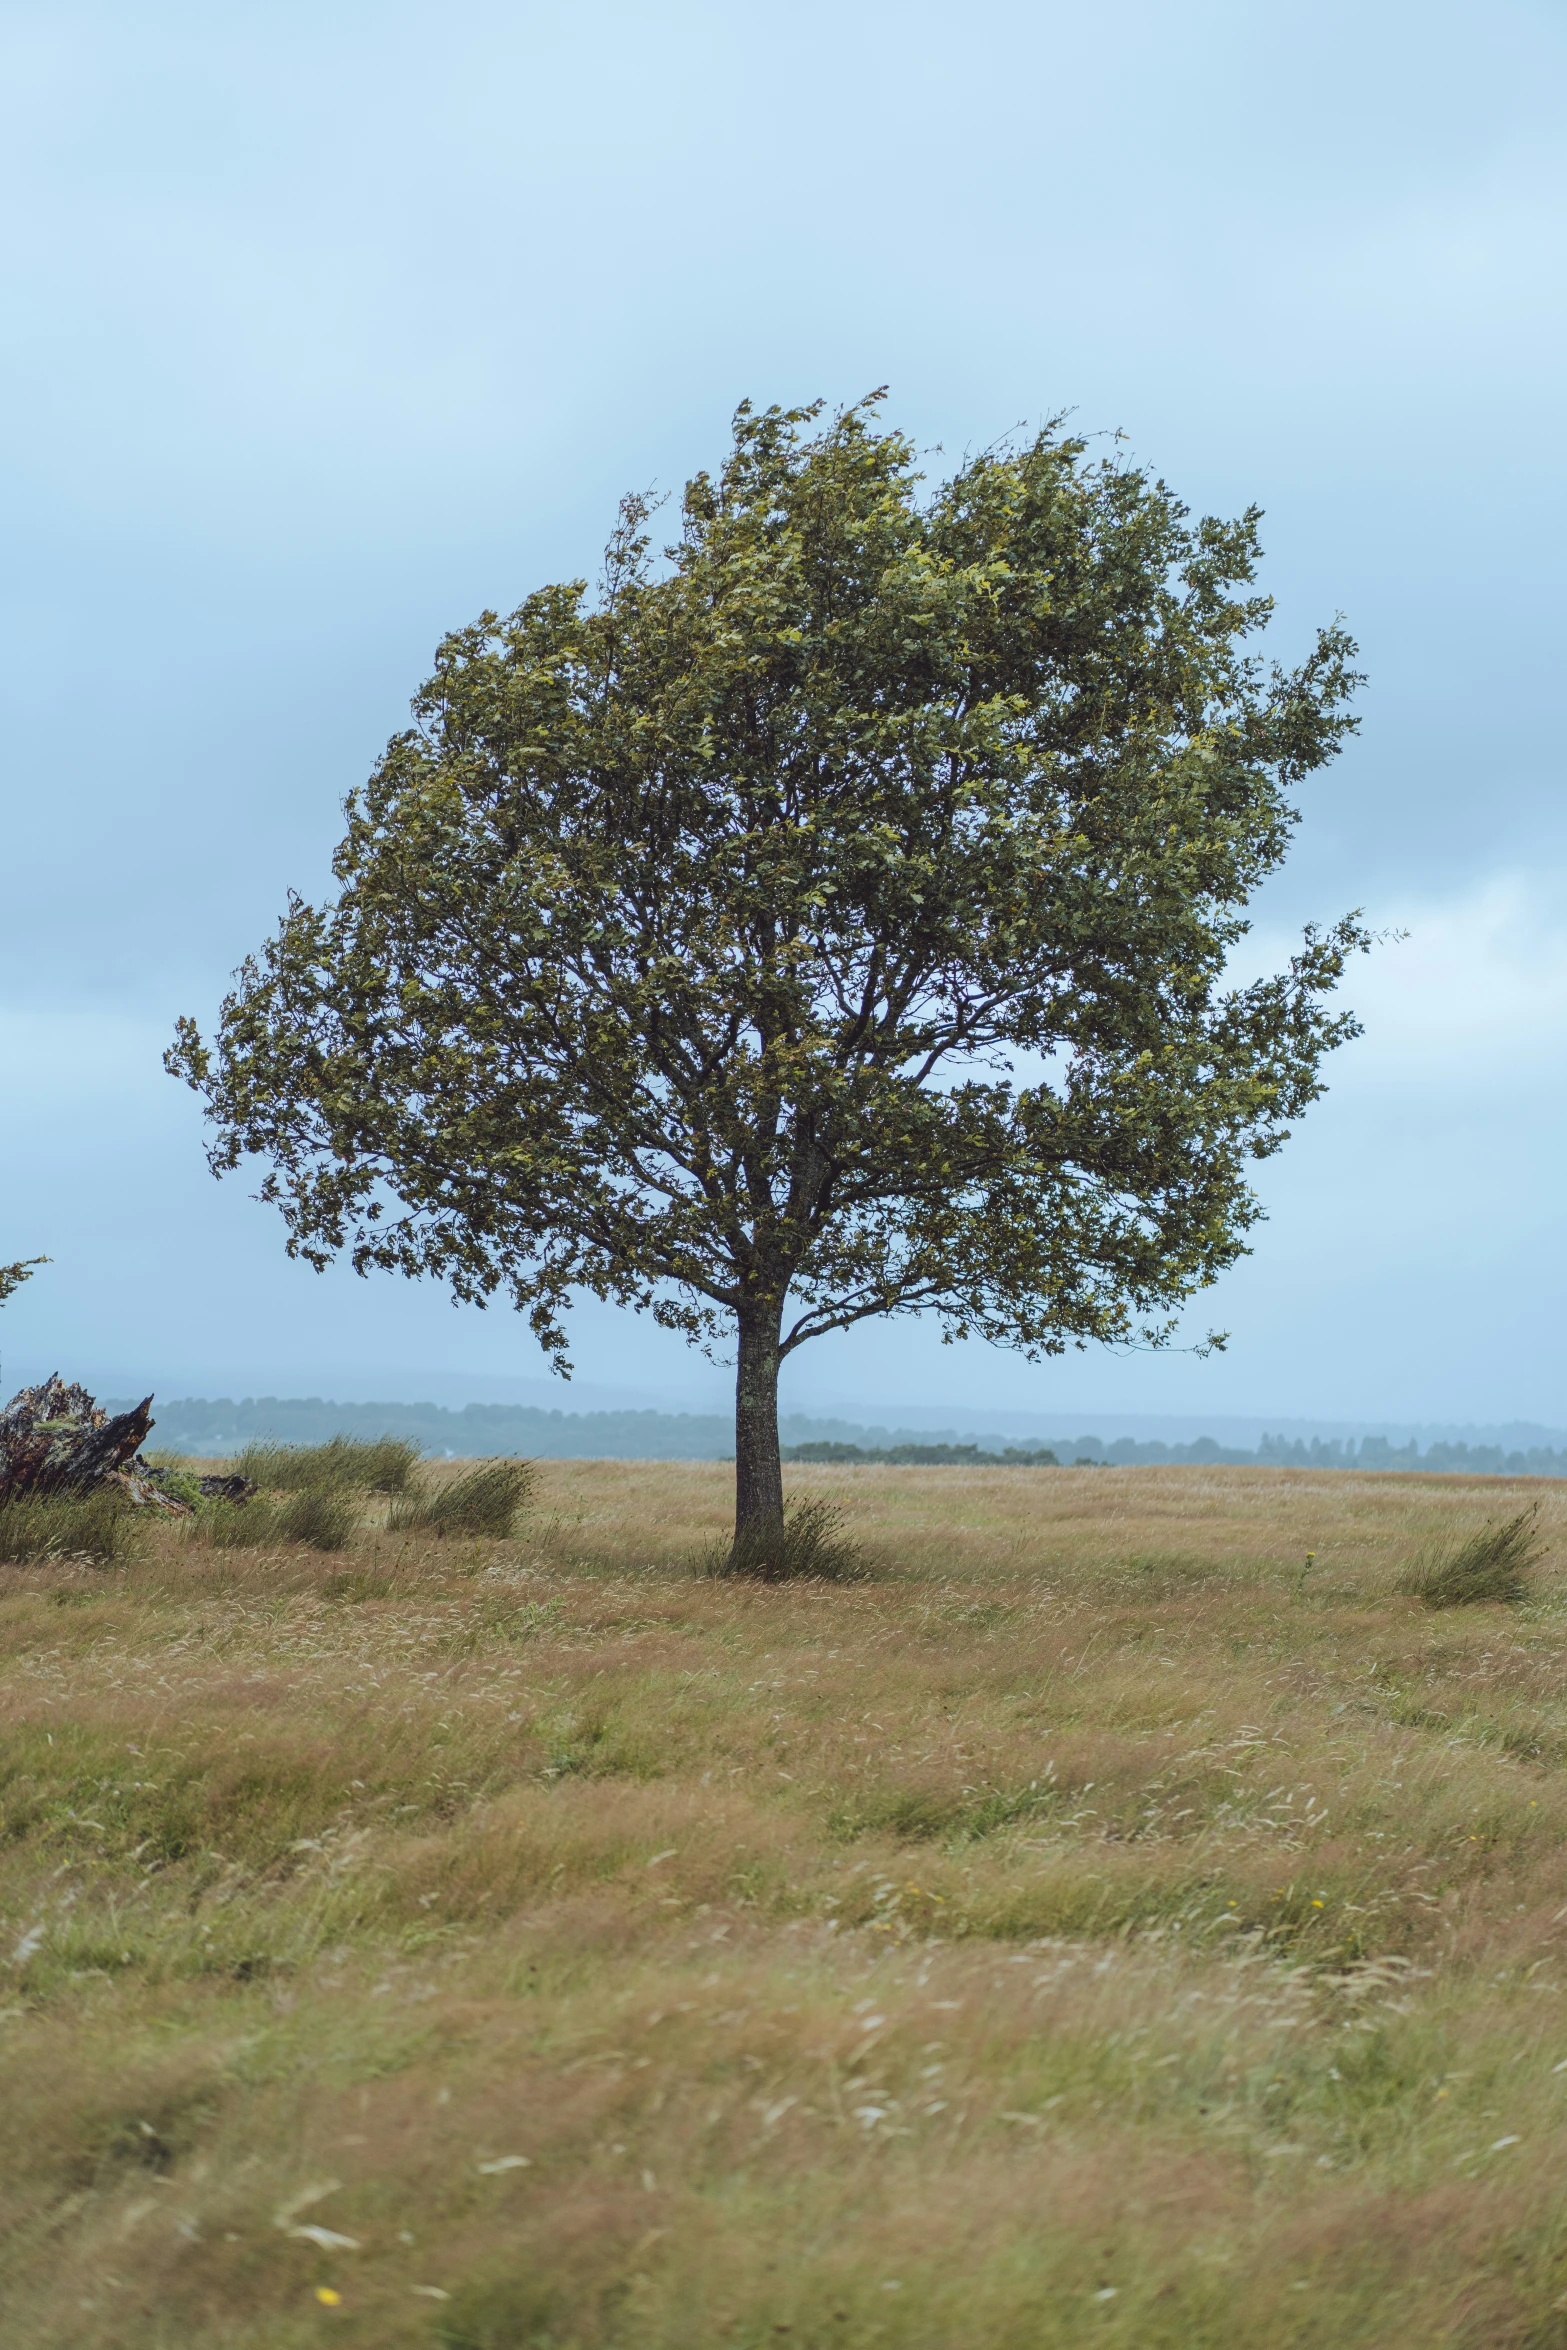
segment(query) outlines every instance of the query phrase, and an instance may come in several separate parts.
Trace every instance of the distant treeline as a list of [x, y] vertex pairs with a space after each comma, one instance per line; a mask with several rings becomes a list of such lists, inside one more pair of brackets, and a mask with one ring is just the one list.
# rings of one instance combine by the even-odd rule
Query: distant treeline
[[[414, 1439], [430, 1457], [608, 1458], [718, 1460], [734, 1457], [734, 1424], [729, 1414], [664, 1413], [654, 1410], [618, 1410], [575, 1413], [529, 1406], [474, 1403], [456, 1409], [429, 1403], [339, 1403], [319, 1398], [247, 1398], [243, 1400], [187, 1398], [154, 1402], [154, 1445], [190, 1456], [227, 1457], [255, 1439], [314, 1445], [339, 1435], [371, 1439], [387, 1435]], [[910, 1432], [867, 1429], [836, 1420], [790, 1415], [780, 1422], [785, 1443], [842, 1437], [880, 1442], [901, 1442]], [[124, 1401], [110, 1400], [109, 1409], [125, 1409]]]
[[808, 1441], [783, 1447], [784, 1459], [797, 1462], [854, 1465], [987, 1466], [1055, 1467], [1062, 1465], [1059, 1455], [1052, 1449], [1006, 1447], [998, 1451], [982, 1449], [977, 1443], [912, 1441], [881, 1447], [865, 1447], [852, 1442]]
[[456, 1409], [429, 1403], [338, 1403], [319, 1399], [260, 1398], [242, 1400], [189, 1398], [155, 1403], [155, 1444], [186, 1455], [227, 1456], [254, 1439], [316, 1445], [338, 1434], [366, 1439], [389, 1435], [414, 1439], [429, 1456], [582, 1458], [715, 1459], [734, 1454], [733, 1422], [725, 1415], [667, 1414], [649, 1410], [571, 1413], [517, 1405], [471, 1404]]
[[1562, 1477], [1567, 1476], [1567, 1450], [1543, 1446], [1509, 1450], [1497, 1445], [1469, 1445], [1460, 1441], [1435, 1441], [1422, 1453], [1413, 1441], [1401, 1448], [1378, 1436], [1343, 1442], [1314, 1439], [1309, 1443], [1264, 1435], [1255, 1457], [1259, 1464], [1331, 1468]]
[[[367, 1438], [391, 1435], [414, 1439], [428, 1456], [722, 1460], [733, 1455], [733, 1426], [728, 1416], [630, 1410], [575, 1413], [520, 1405], [474, 1404], [452, 1409], [431, 1403], [337, 1403], [326, 1400], [265, 1397], [240, 1401], [185, 1398], [155, 1405], [154, 1444], [180, 1454], [224, 1458], [256, 1439], [315, 1445], [339, 1434]], [[1035, 1445], [1009, 1444], [999, 1436], [962, 1440], [955, 1432], [893, 1431], [792, 1413], [780, 1422], [787, 1459], [847, 1464], [1001, 1466], [1205, 1464], [1567, 1477], [1567, 1448], [1514, 1449], [1453, 1441], [1396, 1446], [1384, 1437], [1295, 1440], [1264, 1434], [1255, 1452], [1221, 1445], [1207, 1437], [1185, 1444], [1083, 1436]]]
[[1057, 1466], [1208, 1465], [1278, 1466], [1338, 1470], [1489, 1474], [1567, 1477], [1567, 1451], [1546, 1447], [1507, 1451], [1501, 1447], [1437, 1441], [1421, 1452], [1415, 1443], [1396, 1448], [1386, 1438], [1289, 1440], [1264, 1434], [1256, 1451], [1224, 1446], [1204, 1437], [1184, 1446], [1122, 1438], [1107, 1444], [1095, 1435], [1056, 1441], [1048, 1447], [982, 1447], [977, 1443], [915, 1441], [870, 1448], [850, 1442], [805, 1442], [785, 1447], [787, 1460], [845, 1464], [1047, 1467]]

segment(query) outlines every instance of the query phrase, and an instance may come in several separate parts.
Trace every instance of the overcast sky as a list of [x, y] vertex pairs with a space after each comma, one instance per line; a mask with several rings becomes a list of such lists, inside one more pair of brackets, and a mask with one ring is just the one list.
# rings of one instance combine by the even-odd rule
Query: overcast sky
[[[737, 400], [851, 399], [880, 384], [937, 471], [1010, 426], [1069, 408], [1083, 430], [1116, 431], [1196, 507], [1261, 506], [1281, 658], [1342, 609], [1371, 676], [1357, 745], [1308, 791], [1298, 851], [1258, 912], [1266, 947], [1357, 904], [1379, 930], [1410, 932], [1351, 976], [1368, 1031], [1263, 1183], [1271, 1218], [1194, 1319], [1233, 1332], [1223, 1358], [1081, 1356], [1040, 1368], [894, 1324], [804, 1352], [790, 1377], [797, 1402], [1116, 1410], [1561, 1423], [1567, 943], [1561, 732], [1567, 19], [1558, 5], [1239, 0], [1004, 4], [578, 5], [72, 5], [0, 7], [6, 916], [0, 947], [0, 1252], [55, 1260], [4, 1312], [4, 1374], [59, 1368], [114, 1386], [387, 1394], [542, 1374], [523, 1323], [451, 1309], [435, 1291], [288, 1266], [273, 1215], [204, 1171], [196, 1103], [158, 1067], [176, 1013], [210, 1017], [228, 975], [297, 889], [321, 892], [344, 798], [401, 722], [440, 633], [549, 579], [593, 571], [619, 494], [716, 462]], [[578, 1317], [579, 1381], [683, 1402], [716, 1396], [723, 1376], [647, 1325], [597, 1308]]]

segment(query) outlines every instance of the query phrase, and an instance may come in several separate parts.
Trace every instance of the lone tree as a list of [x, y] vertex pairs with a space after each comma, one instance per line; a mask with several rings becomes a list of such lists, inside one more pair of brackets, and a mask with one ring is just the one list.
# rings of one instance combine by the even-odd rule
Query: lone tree
[[1323, 1054], [1357, 1028], [1323, 1003], [1366, 934], [1351, 920], [1307, 935], [1284, 973], [1236, 986], [1224, 974], [1251, 893], [1287, 850], [1293, 786], [1334, 754], [1348, 729], [1355, 646], [1333, 626], [1298, 670], [1267, 672], [1245, 648], [1272, 608], [1254, 592], [1257, 514], [1196, 522], [1159, 480], [1054, 428], [975, 458], [926, 498], [909, 441], [878, 426], [874, 399], [842, 412], [740, 408], [722, 472], [687, 484], [679, 543], [654, 557], [647, 499], [625, 501], [597, 595], [573, 580], [455, 633], [348, 817], [332, 904], [291, 902], [274, 938], [238, 972], [211, 1049], [188, 1019], [166, 1060], [207, 1102], [215, 1173], [258, 1154], [296, 1256], [442, 1277], [464, 1301], [506, 1292], [564, 1370], [563, 1307], [578, 1289], [648, 1311], [666, 1328], [736, 1347], [737, 1532], [753, 1549], [783, 1523], [776, 1394], [781, 1360], [812, 1338], [876, 1316], [921, 1312], [1034, 1357], [1091, 1341], [1167, 1343], [1176, 1307], [1236, 1259], [1260, 1210], [1245, 1175], [1320, 1091]]

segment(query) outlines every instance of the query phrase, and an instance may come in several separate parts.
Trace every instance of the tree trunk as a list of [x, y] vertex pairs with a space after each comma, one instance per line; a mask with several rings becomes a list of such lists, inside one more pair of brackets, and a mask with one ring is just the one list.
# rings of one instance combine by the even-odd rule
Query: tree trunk
[[778, 1426], [778, 1391], [781, 1300], [742, 1306], [738, 1319], [736, 1402], [736, 1541], [782, 1527], [783, 1501]]

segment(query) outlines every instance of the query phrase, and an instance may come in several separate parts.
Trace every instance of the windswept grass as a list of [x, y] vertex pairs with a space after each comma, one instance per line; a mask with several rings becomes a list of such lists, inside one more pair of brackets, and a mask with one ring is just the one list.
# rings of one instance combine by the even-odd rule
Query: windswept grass
[[[0, 1571], [0, 2003], [8, 2088], [0, 2116], [0, 2281], [6, 2350], [284, 2350], [333, 2338], [369, 2350], [737, 2350], [777, 2342], [900, 2350], [1390, 2350], [1544, 2350], [1567, 2341], [1567, 2253], [1557, 2180], [1567, 2160], [1567, 1607], [1550, 1564], [1522, 1603], [1432, 1613], [1397, 1586], [1413, 1564], [1511, 1514], [1494, 1484], [1259, 1471], [797, 1470], [792, 1495], [837, 1506], [866, 1578], [782, 1585], [690, 1573], [728, 1516], [727, 1476], [703, 1465], [559, 1463], [511, 1539], [395, 1531], [368, 1499], [347, 1549], [212, 1550], [171, 1524], [120, 1567], [36, 1560]], [[1541, 1538], [1559, 1538], [1567, 1493], [1539, 1487]]]
[[1519, 1513], [1420, 1554], [1401, 1580], [1401, 1586], [1433, 1609], [1480, 1604], [1517, 1605], [1529, 1596], [1533, 1570], [1547, 1553], [1538, 1533], [1539, 1505], [1532, 1505]]
[[304, 1486], [280, 1499], [262, 1496], [236, 1504], [217, 1500], [199, 1509], [194, 1539], [205, 1547], [223, 1550], [265, 1550], [279, 1545], [302, 1544], [318, 1551], [339, 1552], [349, 1545], [362, 1520], [359, 1500], [352, 1487], [331, 1483]]
[[710, 1576], [741, 1577], [765, 1583], [811, 1581], [850, 1582], [862, 1579], [867, 1572], [862, 1546], [846, 1533], [843, 1507], [819, 1495], [790, 1505], [780, 1528], [749, 1526], [734, 1538], [721, 1538], [701, 1553], [698, 1570]]
[[511, 1535], [517, 1514], [529, 1498], [535, 1483], [533, 1464], [520, 1460], [496, 1460], [463, 1470], [399, 1497], [393, 1504], [389, 1523], [396, 1532], [444, 1536], [458, 1535], [506, 1538]]
[[0, 1562], [77, 1559], [99, 1564], [128, 1557], [135, 1544], [136, 1515], [118, 1489], [84, 1494], [61, 1494], [11, 1501], [0, 1506]]
[[233, 1460], [232, 1469], [267, 1491], [303, 1491], [317, 1486], [334, 1484], [389, 1494], [402, 1494], [411, 1488], [422, 1454], [416, 1440], [394, 1438], [366, 1439], [338, 1436], [321, 1445], [303, 1446], [256, 1440]]

